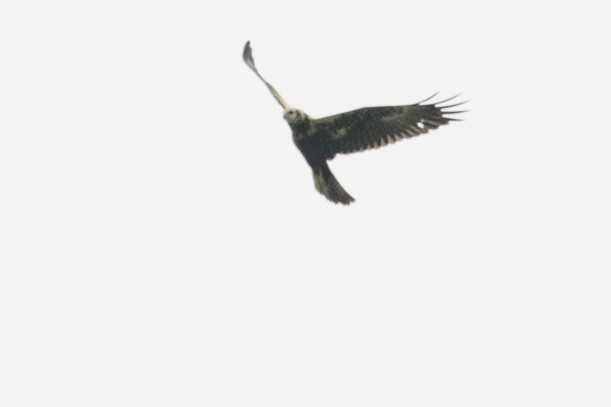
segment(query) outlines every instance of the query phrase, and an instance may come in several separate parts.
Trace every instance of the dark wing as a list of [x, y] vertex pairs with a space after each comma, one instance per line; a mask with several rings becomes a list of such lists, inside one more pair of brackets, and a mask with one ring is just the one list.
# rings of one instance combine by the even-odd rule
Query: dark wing
[[459, 120], [448, 115], [465, 112], [446, 110], [466, 102], [450, 105], [442, 105], [458, 96], [433, 104], [422, 104], [436, 95], [429, 98], [416, 104], [400, 106], [369, 107], [314, 120], [316, 125], [330, 135], [329, 146], [329, 151], [334, 154], [341, 153], [345, 154], [380, 147], [404, 138], [408, 138], [426, 133], [431, 129], [435, 129], [450, 122]]
[[247, 41], [244, 47], [243, 54], [243, 59], [253, 72], [263, 81], [274, 97], [282, 107], [285, 111], [289, 106], [275, 89], [261, 76], [256, 67], [254, 61], [252, 54], [252, 50], [250, 45], [250, 41]]

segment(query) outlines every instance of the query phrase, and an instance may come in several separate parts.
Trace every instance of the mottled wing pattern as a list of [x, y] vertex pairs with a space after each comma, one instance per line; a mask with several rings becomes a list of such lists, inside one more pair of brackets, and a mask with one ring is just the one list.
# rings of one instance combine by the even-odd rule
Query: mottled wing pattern
[[442, 105], [458, 96], [432, 104], [422, 104], [426, 101], [430, 100], [433, 96], [417, 104], [398, 106], [368, 107], [315, 120], [316, 125], [332, 136], [329, 141], [330, 151], [334, 154], [341, 153], [345, 154], [380, 147], [404, 138], [408, 138], [426, 133], [430, 130], [457, 120], [448, 115], [465, 112], [446, 110], [466, 102], [449, 105]]

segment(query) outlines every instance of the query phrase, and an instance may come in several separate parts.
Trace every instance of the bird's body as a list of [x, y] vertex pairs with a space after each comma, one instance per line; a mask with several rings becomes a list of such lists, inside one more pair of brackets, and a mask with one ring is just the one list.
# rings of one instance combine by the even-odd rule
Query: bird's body
[[440, 106], [453, 98], [433, 104], [422, 104], [428, 99], [416, 104], [399, 106], [367, 107], [344, 113], [317, 119], [312, 118], [300, 110], [289, 107], [274, 88], [259, 74], [255, 66], [249, 42], [244, 47], [243, 60], [263, 81], [284, 109], [284, 117], [292, 131], [293, 141], [312, 169], [316, 189], [334, 203], [350, 204], [354, 200], [339, 183], [330, 170], [327, 161], [332, 159], [339, 153], [345, 154], [380, 147], [401, 139], [419, 135], [455, 120], [446, 115], [460, 112], [444, 110], [461, 104]]
[[355, 200], [343, 189], [330, 170], [327, 161], [333, 158], [335, 154], [331, 147], [332, 134], [326, 126], [320, 124], [301, 111], [294, 109], [290, 109], [286, 111], [285, 116], [291, 128], [294, 142], [308, 164], [312, 168], [315, 184], [315, 188], [333, 202], [347, 204]]

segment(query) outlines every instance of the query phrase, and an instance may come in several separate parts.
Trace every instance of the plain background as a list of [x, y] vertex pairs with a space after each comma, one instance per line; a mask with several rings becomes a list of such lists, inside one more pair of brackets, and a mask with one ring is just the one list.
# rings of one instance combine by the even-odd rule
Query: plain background
[[[375, 2], [199, 1], [4, 1], [0, 7], [0, 400], [1, 406], [364, 406], [611, 406], [611, 168], [609, 22], [604, 2], [484, 1]], [[244, 41], [251, 40], [258, 68], [290, 104], [316, 117], [366, 106], [413, 103], [441, 90], [438, 100], [462, 91], [470, 110], [463, 121], [384, 149], [336, 158], [330, 165], [341, 183], [358, 201], [350, 207], [333, 206], [314, 190], [311, 172], [293, 144], [279, 105], [240, 58]]]

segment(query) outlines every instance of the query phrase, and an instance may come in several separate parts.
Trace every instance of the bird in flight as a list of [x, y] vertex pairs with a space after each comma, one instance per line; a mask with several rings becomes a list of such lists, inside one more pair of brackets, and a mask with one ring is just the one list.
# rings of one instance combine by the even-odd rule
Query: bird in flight
[[243, 58], [246, 63], [264, 83], [284, 110], [284, 117], [291, 129], [294, 142], [313, 171], [315, 189], [332, 202], [347, 205], [354, 201], [337, 180], [329, 168], [327, 161], [332, 159], [338, 154], [346, 154], [380, 147], [396, 141], [426, 133], [431, 129], [435, 129], [452, 121], [459, 121], [451, 115], [466, 111], [447, 110], [466, 103], [444, 104], [456, 98], [458, 95], [440, 102], [424, 104], [432, 99], [436, 94], [416, 104], [396, 106], [367, 107], [322, 118], [312, 118], [300, 110], [290, 107], [275, 89], [259, 73], [254, 63], [250, 41], [244, 45]]

